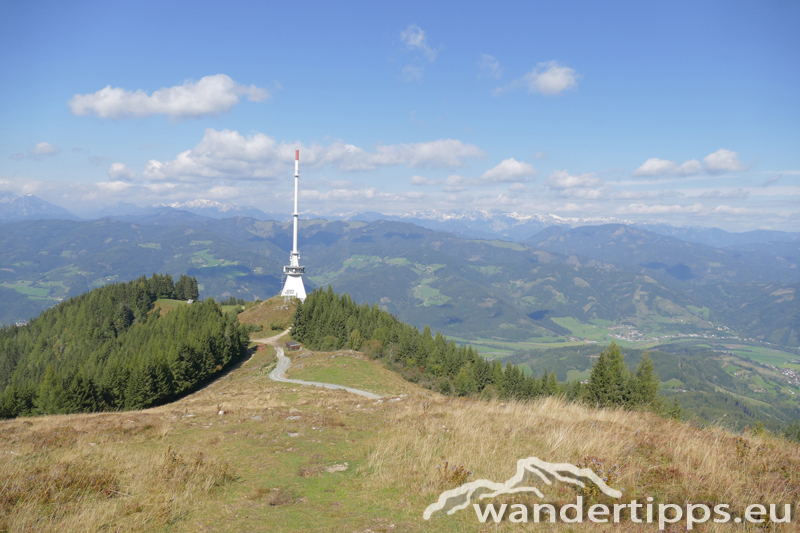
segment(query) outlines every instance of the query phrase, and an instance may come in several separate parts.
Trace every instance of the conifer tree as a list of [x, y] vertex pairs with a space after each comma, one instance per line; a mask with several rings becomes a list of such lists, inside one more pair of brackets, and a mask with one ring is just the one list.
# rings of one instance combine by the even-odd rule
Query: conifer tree
[[632, 407], [644, 406], [657, 407], [657, 399], [661, 384], [660, 380], [654, 370], [653, 364], [648, 351], [645, 351], [642, 359], [630, 381], [630, 398], [629, 402]]

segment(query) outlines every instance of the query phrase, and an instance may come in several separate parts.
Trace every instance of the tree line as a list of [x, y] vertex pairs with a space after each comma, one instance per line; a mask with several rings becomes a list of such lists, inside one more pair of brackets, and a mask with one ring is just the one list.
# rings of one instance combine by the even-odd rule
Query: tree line
[[577, 381], [558, 383], [555, 374], [545, 369], [541, 376], [527, 375], [518, 366], [485, 359], [471, 346], [459, 346], [439, 333], [433, 334], [427, 325], [422, 332], [375, 306], [358, 305], [346, 294], [338, 296], [329, 285], [328, 290], [318, 289], [311, 292], [305, 301], [297, 304], [293, 319], [292, 337], [314, 350], [328, 350], [349, 349], [362, 351], [371, 357], [385, 360], [408, 380], [446, 394], [526, 400], [549, 395], [562, 395], [572, 400], [582, 400], [599, 406], [658, 407], [660, 382], [648, 354], [633, 373], [629, 372], [620, 348], [614, 342], [602, 352], [587, 385]]
[[249, 336], [234, 314], [224, 313], [213, 299], [177, 307], [163, 316], [153, 307], [159, 297], [185, 300], [198, 298], [196, 278], [182, 275], [176, 284], [170, 276], [154, 274], [151, 278], [142, 277], [130, 282], [107, 285], [70, 299], [44, 312], [22, 327], [8, 326], [0, 329], [0, 417], [7, 418], [23, 415], [86, 412], [143, 408], [165, 403], [192, 391], [246, 355]]

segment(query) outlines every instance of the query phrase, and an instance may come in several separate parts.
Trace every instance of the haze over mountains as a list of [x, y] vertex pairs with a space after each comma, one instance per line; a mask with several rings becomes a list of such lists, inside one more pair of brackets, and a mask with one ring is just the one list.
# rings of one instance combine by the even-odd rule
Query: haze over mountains
[[[516, 242], [522, 242], [548, 227], [571, 228], [612, 224], [634, 226], [661, 235], [676, 237], [684, 241], [719, 247], [757, 243], [788, 242], [800, 241], [800, 233], [761, 229], [735, 233], [716, 228], [694, 227], [679, 227], [661, 223], [644, 224], [613, 217], [563, 217], [551, 214], [531, 214], [478, 210], [465, 210], [457, 212], [447, 212], [432, 210], [421, 210], [399, 214], [386, 214], [372, 211], [360, 212], [344, 212], [339, 214], [306, 212], [301, 217], [307, 219], [347, 220], [370, 222], [385, 220], [406, 222], [437, 231], [444, 231], [468, 238], [499, 238]], [[216, 219], [235, 217], [247, 217], [263, 221], [291, 221], [291, 212], [266, 212], [255, 207], [202, 199], [141, 207], [131, 203], [124, 202], [96, 209], [87, 209], [76, 215], [63, 208], [30, 195], [18, 197], [11, 193], [0, 193], [0, 222], [57, 218], [76, 220], [91, 220], [106, 218], [143, 222], [159, 216], [163, 217], [173, 210]], [[173, 217], [186, 216], [174, 212]]]

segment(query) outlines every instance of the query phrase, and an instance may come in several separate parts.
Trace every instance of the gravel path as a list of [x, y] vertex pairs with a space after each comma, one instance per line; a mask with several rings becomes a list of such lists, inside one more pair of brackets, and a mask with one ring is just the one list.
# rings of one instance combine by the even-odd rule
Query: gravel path
[[269, 374], [270, 379], [277, 382], [289, 383], [301, 385], [307, 385], [330, 389], [335, 389], [342, 390], [374, 400], [381, 399], [379, 395], [365, 391], [340, 385], [327, 383], [299, 380], [286, 378], [285, 375], [291, 364], [291, 360], [284, 355], [284, 350], [279, 341], [280, 337], [286, 335], [289, 331], [288, 329], [275, 336], [265, 339], [255, 340], [254, 338], [253, 342], [268, 344], [276, 348], [276, 354], [278, 361], [276, 368]]

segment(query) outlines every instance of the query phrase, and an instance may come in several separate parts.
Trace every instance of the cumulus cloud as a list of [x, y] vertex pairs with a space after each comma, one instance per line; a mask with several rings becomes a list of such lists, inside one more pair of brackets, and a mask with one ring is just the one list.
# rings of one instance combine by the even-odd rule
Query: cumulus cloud
[[569, 174], [567, 170], [557, 170], [552, 173], [545, 182], [546, 186], [552, 189], [559, 190], [563, 190], [573, 188], [578, 188], [597, 187], [603, 185], [603, 180], [592, 173], [587, 173], [575, 175]]
[[498, 79], [502, 76], [502, 69], [497, 59], [488, 54], [481, 54], [478, 65], [480, 72], [478, 77], [485, 76]]
[[509, 158], [504, 160], [496, 166], [486, 172], [482, 175], [482, 179], [489, 181], [500, 182], [523, 182], [528, 181], [537, 174], [537, 170], [531, 165], [527, 163], [518, 161], [513, 158]]
[[693, 159], [685, 162], [678, 167], [675, 162], [658, 158], [650, 158], [633, 172], [633, 176], [642, 177], [657, 177], [674, 175], [685, 176], [693, 175], [702, 171], [702, 166], [699, 161]]
[[181, 85], [159, 89], [149, 95], [142, 90], [132, 91], [108, 86], [94, 93], [74, 96], [68, 103], [74, 115], [84, 116], [94, 113], [103, 118], [117, 119], [131, 117], [143, 117], [160, 114], [177, 119], [215, 115], [228, 112], [240, 102], [240, 97], [246, 96], [249, 101], [259, 102], [271, 97], [267, 91], [254, 85], [246, 86], [236, 83], [229, 76], [222, 74], [203, 77], [199, 81], [187, 80]]
[[22, 153], [15, 153], [10, 156], [11, 159], [16, 160], [22, 160], [26, 158], [39, 159], [46, 157], [53, 156], [59, 153], [60, 151], [57, 147], [47, 142], [39, 142], [27, 152], [27, 155]]
[[429, 61], [433, 62], [438, 54], [438, 51], [431, 48], [428, 44], [425, 32], [418, 26], [413, 24], [412, 24], [400, 34], [401, 39], [408, 49], [420, 51], [425, 57]]
[[503, 87], [499, 87], [492, 91], [493, 95], [498, 96], [522, 86], [529, 93], [537, 93], [547, 96], [554, 96], [566, 90], [577, 87], [577, 81], [580, 76], [575, 70], [569, 67], [560, 65], [557, 61], [553, 60], [548, 62], [540, 63], [532, 70], [521, 78], [514, 81], [508, 85]]
[[59, 151], [56, 147], [51, 144], [47, 142], [39, 142], [31, 149], [28, 154], [34, 157], [49, 156], [59, 153]]
[[537, 67], [524, 76], [528, 91], [530, 93], [538, 92], [546, 96], [550, 96], [558, 94], [564, 90], [571, 89], [577, 86], [577, 76], [574, 69], [560, 65], [557, 61], [553, 60], [545, 63], [540, 63]]
[[708, 172], [714, 174], [726, 172], [733, 172], [747, 170], [747, 167], [739, 161], [737, 153], [726, 149], [721, 149], [703, 158]]
[[509, 185], [509, 190], [515, 192], [523, 192], [527, 190], [527, 187], [522, 183], [513, 183], [510, 187]]
[[593, 173], [588, 173], [572, 175], [566, 170], [557, 170], [552, 173], [545, 182], [545, 185], [552, 190], [557, 191], [560, 196], [565, 197], [584, 199], [598, 199], [607, 195], [608, 189], [604, 185], [604, 181]]
[[136, 178], [137, 174], [134, 170], [128, 167], [122, 163], [114, 163], [110, 165], [107, 173], [110, 179], [117, 181], [132, 181]]
[[695, 159], [692, 159], [685, 162], [676, 168], [676, 174], [683, 176], [688, 176], [698, 174], [702, 171], [702, 166], [700, 162]]
[[448, 168], [465, 166], [465, 159], [485, 157], [484, 152], [474, 145], [451, 139], [443, 139], [427, 142], [391, 145], [379, 145], [371, 152], [339, 140], [326, 145], [279, 142], [261, 133], [244, 136], [237, 131], [229, 130], [220, 131], [209, 128], [200, 143], [192, 149], [182, 152], [172, 161], [149, 160], [142, 175], [145, 179], [153, 181], [166, 180], [193, 180], [198, 178], [221, 179], [257, 179], [274, 178], [284, 174], [293, 162], [295, 149], [300, 149], [301, 163], [314, 167], [331, 166], [343, 172], [366, 171], [382, 167], [404, 165], [413, 168]]

